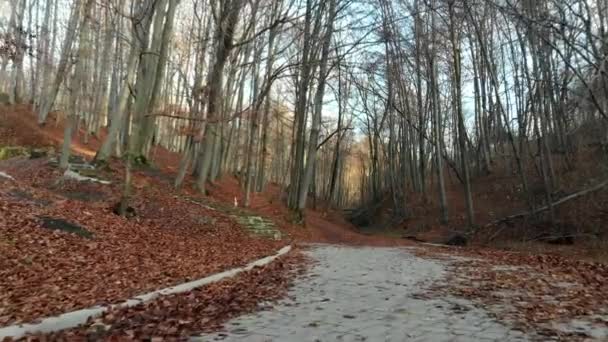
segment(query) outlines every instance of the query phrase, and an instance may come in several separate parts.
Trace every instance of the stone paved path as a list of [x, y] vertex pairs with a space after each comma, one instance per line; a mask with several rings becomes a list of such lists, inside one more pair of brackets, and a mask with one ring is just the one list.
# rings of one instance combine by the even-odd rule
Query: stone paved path
[[417, 296], [427, 286], [441, 280], [445, 273], [445, 266], [438, 262], [415, 257], [407, 248], [368, 248], [322, 245], [314, 245], [308, 253], [319, 263], [315, 264], [308, 275], [298, 280], [289, 293], [294, 299], [280, 302], [270, 310], [242, 316], [227, 323], [226, 331], [194, 338], [195, 341], [249, 341], [253, 342], [274, 341], [288, 342], [325, 341], [481, 341], [526, 341], [527, 337], [522, 333], [511, 329], [493, 319], [484, 311], [473, 307], [471, 302], [454, 298], [428, 299]]

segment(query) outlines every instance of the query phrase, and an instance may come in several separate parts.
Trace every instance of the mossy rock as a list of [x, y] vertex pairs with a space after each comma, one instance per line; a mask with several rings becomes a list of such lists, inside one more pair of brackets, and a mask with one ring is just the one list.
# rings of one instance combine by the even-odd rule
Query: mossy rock
[[17, 146], [3, 146], [5, 147], [0, 147], [0, 160], [4, 160], [13, 158], [19, 156], [27, 156], [29, 155], [28, 151], [25, 147]]
[[54, 156], [56, 152], [54, 147], [50, 146], [52, 147], [46, 147], [40, 148], [34, 147], [29, 149], [29, 155], [30, 159], [34, 159], [43, 158], [51, 156]]
[[258, 216], [233, 216], [237, 221], [240, 224], [256, 235], [278, 239], [282, 238], [281, 237], [281, 233], [275, 226], [274, 222], [270, 221]]
[[99, 170], [91, 168], [75, 168], [74, 169], [72, 165], [70, 165], [71, 171], [72, 171], [83, 177], [87, 177], [89, 179], [81, 179], [78, 181], [89, 181], [105, 183], [110, 183], [112, 182], [104, 177], [103, 178], [103, 174], [104, 173]]
[[229, 215], [240, 225], [251, 233], [255, 235], [278, 240], [282, 238], [282, 233], [276, 227], [273, 221], [256, 215], [244, 208], [236, 207], [221, 203], [211, 202], [196, 198], [187, 198], [190, 200], [210, 209], [218, 211]]
[[138, 155], [133, 158], [133, 163], [137, 166], [143, 167], [147, 166], [151, 166], [150, 162], [149, 161], [145, 156], [141, 155]]
[[[83, 168], [93, 168], [93, 166], [88, 163], [86, 159], [83, 156], [71, 154], [68, 157], [68, 164], [69, 162], [71, 168], [73, 169], [78, 168], [78, 169]], [[55, 166], [58, 166], [61, 160], [61, 153], [59, 153], [54, 160], [52, 160], [51, 164]]]
[[43, 158], [48, 156], [48, 152], [44, 149], [39, 149], [35, 148], [37, 149], [31, 149], [29, 155], [30, 155], [30, 159], [36, 159]]
[[7, 93], [1, 92], [0, 93], [0, 104], [6, 105], [10, 104], [10, 97]]
[[88, 164], [90, 165], [94, 168], [100, 171], [108, 172], [112, 172], [116, 171], [111, 165], [111, 161], [119, 161], [123, 160], [122, 158], [118, 157], [111, 156], [106, 159], [95, 159], [95, 158]]
[[[96, 167], [88, 162], [85, 158], [79, 155], [69, 155], [68, 158], [69, 169], [84, 176], [90, 176], [87, 174], [84, 173], [90, 171], [96, 173]], [[55, 167], [59, 167], [61, 160], [61, 153], [56, 156], [49, 161], [49, 165]], [[52, 154], [52, 152], [49, 153]]]
[[86, 159], [83, 156], [79, 155], [70, 154], [68, 157], [68, 162], [71, 164], [80, 164], [87, 165], [88, 163]]
[[79, 169], [75, 171], [82, 176], [94, 178], [99, 178], [100, 174], [99, 170], [95, 169], [83, 168], [84, 169]]

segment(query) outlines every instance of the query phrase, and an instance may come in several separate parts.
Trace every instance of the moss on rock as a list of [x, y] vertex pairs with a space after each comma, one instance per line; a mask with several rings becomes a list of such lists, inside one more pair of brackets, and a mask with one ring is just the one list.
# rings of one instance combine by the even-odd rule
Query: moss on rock
[[0, 147], [0, 160], [4, 160], [13, 158], [19, 156], [28, 156], [29, 154], [27, 148], [19, 146], [2, 146], [4, 147]]

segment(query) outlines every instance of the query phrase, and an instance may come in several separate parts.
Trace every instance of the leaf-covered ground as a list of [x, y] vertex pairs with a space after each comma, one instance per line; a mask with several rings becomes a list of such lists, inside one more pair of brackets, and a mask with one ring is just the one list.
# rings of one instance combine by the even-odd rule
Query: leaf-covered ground
[[435, 290], [438, 295], [448, 294], [460, 296], [469, 299], [495, 314], [502, 321], [508, 321], [524, 331], [534, 331], [543, 339], [547, 338], [570, 341], [587, 340], [592, 337], [589, 329], [578, 329], [570, 324], [575, 320], [586, 322], [586, 326], [605, 331], [608, 327], [608, 265], [592, 262], [568, 259], [560, 256], [509, 252], [487, 249], [430, 248], [418, 252], [420, 256], [436, 258], [459, 256], [466, 258], [451, 265], [452, 269], [447, 281], [436, 286]]
[[[288, 242], [255, 237], [245, 231], [227, 215], [186, 200], [172, 190], [170, 182], [158, 174], [142, 171], [135, 173], [135, 191], [132, 202], [137, 216], [130, 219], [119, 217], [112, 212], [112, 206], [119, 200], [121, 171], [119, 166], [104, 172], [103, 177], [114, 181], [113, 185], [106, 185], [68, 181], [57, 182], [62, 174], [45, 159], [18, 158], [0, 163], [0, 169], [13, 176], [16, 181], [0, 178], [0, 326], [31, 321], [35, 319], [91, 306], [124, 300], [133, 296], [221, 271], [273, 253]], [[42, 217], [62, 219], [79, 226], [93, 236], [89, 238], [77, 234], [42, 227]]]
[[33, 340], [72, 341], [77, 340], [98, 340], [125, 341], [135, 340], [164, 341], [187, 340], [191, 336], [199, 333], [218, 330], [225, 321], [237, 315], [261, 309], [266, 305], [285, 296], [288, 288], [295, 277], [306, 269], [307, 258], [298, 251], [292, 251], [269, 264], [243, 273], [237, 276], [199, 288], [187, 293], [162, 297], [149, 303], [126, 309], [111, 311], [81, 327], [52, 334], [33, 336], [27, 338]]

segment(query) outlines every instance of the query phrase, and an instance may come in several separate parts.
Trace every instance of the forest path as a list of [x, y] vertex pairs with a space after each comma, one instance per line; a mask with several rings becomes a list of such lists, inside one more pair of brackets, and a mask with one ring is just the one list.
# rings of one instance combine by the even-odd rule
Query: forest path
[[412, 248], [376, 247], [352, 247], [333, 245], [315, 244], [310, 246], [306, 252], [315, 262], [307, 274], [297, 279], [289, 294], [290, 299], [279, 302], [270, 309], [231, 320], [226, 325], [226, 331], [194, 338], [198, 341], [303, 341], [505, 341], [524, 341], [528, 339], [523, 333], [513, 330], [490, 317], [488, 313], [474, 306], [471, 302], [451, 297], [429, 298], [421, 295], [425, 289], [442, 280], [447, 273], [447, 262], [424, 259], [414, 255]]

